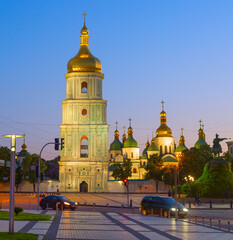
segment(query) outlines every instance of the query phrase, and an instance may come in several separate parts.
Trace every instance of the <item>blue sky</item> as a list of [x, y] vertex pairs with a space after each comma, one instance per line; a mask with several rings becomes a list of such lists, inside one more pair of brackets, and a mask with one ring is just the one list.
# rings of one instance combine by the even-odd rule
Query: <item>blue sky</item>
[[[29, 153], [39, 152], [44, 143], [51, 141], [60, 134], [58, 124], [61, 124], [62, 110], [61, 101], [65, 99], [66, 88], [64, 75], [67, 71], [66, 67], [68, 60], [78, 53], [80, 29], [83, 25], [83, 11], [87, 13], [87, 25], [90, 35], [90, 48], [93, 54], [102, 61], [102, 70], [105, 75], [103, 86], [103, 97], [108, 101], [107, 114], [109, 127], [109, 142], [113, 140], [114, 122], [118, 120], [121, 136], [123, 125], [128, 126], [128, 118], [131, 117], [134, 130], [134, 136], [143, 150], [147, 136], [152, 134], [159, 126], [159, 114], [161, 110], [161, 100], [165, 100], [165, 109], [167, 113], [168, 123], [178, 144], [181, 126], [183, 127], [187, 146], [192, 147], [197, 139], [198, 122], [201, 118], [205, 126], [207, 141], [211, 146], [215, 133], [219, 133], [220, 137], [233, 137], [233, 113], [232, 108], [233, 70], [232, 66], [233, 60], [233, 1], [227, 1], [112, 1], [73, 1], [69, 0], [25, 1], [9, 1], [0, 1], [0, 28], [1, 32], [0, 45], [0, 68], [1, 90], [0, 134], [17, 133], [25, 133]], [[50, 146], [44, 152], [44, 158], [50, 159], [59, 154]], [[9, 146], [9, 140], [0, 137], [0, 145]], [[18, 151], [23, 140], [18, 140]], [[225, 142], [222, 149], [226, 150]]]

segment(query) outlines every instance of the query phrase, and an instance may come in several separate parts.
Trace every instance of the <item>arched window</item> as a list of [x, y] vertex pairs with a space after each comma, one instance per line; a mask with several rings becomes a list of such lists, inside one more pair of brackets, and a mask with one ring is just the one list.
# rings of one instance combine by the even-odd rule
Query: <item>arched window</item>
[[87, 158], [88, 158], [88, 138], [85, 136], [84, 135], [81, 139], [80, 150], [80, 157]]
[[144, 160], [143, 165], [144, 166], [146, 166], [146, 162]]
[[167, 146], [165, 146], [165, 153], [167, 153]]
[[133, 173], [137, 173], [137, 169], [135, 168], [133, 168]]
[[171, 153], [171, 146], [169, 146], [169, 153]]
[[133, 152], [131, 152], [131, 158], [133, 158]]
[[82, 110], [82, 115], [85, 116], [87, 115], [87, 110], [85, 109]]
[[87, 82], [82, 82], [81, 85], [81, 93], [87, 93]]

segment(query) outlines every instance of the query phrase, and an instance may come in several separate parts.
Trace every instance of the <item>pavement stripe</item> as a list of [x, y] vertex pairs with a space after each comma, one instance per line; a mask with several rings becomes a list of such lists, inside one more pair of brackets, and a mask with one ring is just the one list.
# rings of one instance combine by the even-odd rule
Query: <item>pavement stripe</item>
[[132, 218], [121, 213], [117, 213], [121, 216], [127, 219], [128, 220], [129, 220], [136, 223], [137, 224], [152, 231], [157, 233], [163, 236], [169, 238], [167, 239], [176, 240], [183, 240], [179, 238], [169, 234], [158, 229], [154, 227], [152, 227], [143, 223]]
[[130, 233], [141, 240], [148, 240], [150, 239], [146, 237], [140, 233], [130, 228], [119, 221], [115, 219], [109, 215], [105, 213], [102, 213], [102, 215], [103, 215], [107, 218], [113, 222], [117, 225], [119, 226], [126, 231]]
[[58, 211], [58, 212], [50, 226], [44, 238], [44, 240], [47, 240], [56, 239], [57, 233], [59, 229], [59, 225], [61, 220], [62, 215], [62, 211]]
[[26, 233], [33, 228], [33, 226], [38, 222], [36, 221], [30, 221], [30, 222], [26, 224], [23, 228], [21, 228], [18, 232], [22, 233]]

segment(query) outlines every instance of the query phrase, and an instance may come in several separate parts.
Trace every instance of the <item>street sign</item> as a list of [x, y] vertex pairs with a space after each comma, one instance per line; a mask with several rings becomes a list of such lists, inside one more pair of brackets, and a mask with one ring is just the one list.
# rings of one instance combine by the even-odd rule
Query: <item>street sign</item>
[[8, 177], [3, 177], [3, 180], [6, 181], [8, 180]]

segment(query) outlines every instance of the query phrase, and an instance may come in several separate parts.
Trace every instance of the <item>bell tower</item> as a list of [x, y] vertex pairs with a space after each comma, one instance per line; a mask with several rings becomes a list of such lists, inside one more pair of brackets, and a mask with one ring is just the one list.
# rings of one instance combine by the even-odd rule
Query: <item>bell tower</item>
[[106, 114], [107, 101], [102, 99], [102, 82], [105, 75], [101, 72], [102, 68], [100, 60], [92, 55], [89, 49], [89, 31], [86, 26], [85, 18], [86, 14], [84, 12], [84, 25], [81, 30], [80, 41], [80, 49], [76, 56], [69, 60], [67, 67], [68, 72], [65, 76], [66, 80], [66, 99], [62, 103], [62, 123], [60, 129], [61, 138], [64, 138], [64, 148], [61, 152], [61, 159], [59, 163], [59, 190], [66, 192], [108, 192], [108, 186], [108, 128]]

